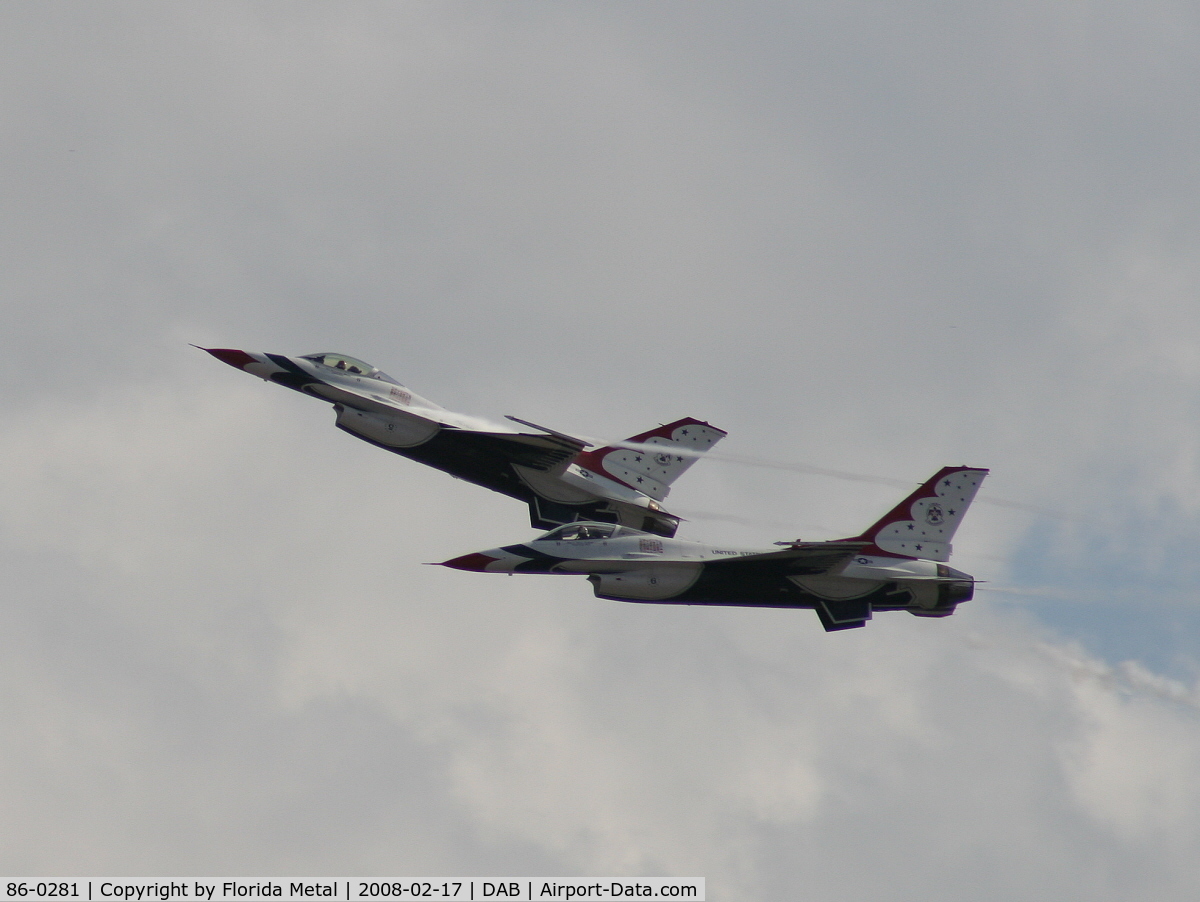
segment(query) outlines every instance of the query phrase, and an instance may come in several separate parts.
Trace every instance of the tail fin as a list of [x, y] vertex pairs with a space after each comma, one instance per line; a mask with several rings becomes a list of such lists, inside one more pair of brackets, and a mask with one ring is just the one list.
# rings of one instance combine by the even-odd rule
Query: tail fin
[[868, 541], [873, 543], [861, 551], [863, 555], [920, 559], [944, 562], [949, 560], [952, 538], [988, 470], [964, 467], [945, 467], [860, 536], [848, 541]]
[[619, 482], [660, 501], [668, 495], [670, 485], [694, 463], [698, 456], [720, 441], [728, 433], [700, 420], [685, 418], [631, 437], [623, 442], [581, 453], [575, 458], [574, 463], [586, 470]]

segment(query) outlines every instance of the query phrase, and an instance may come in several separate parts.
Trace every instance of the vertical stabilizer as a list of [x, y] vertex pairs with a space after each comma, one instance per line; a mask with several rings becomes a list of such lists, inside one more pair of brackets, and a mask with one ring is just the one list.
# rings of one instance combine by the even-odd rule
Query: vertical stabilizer
[[685, 418], [632, 437], [616, 445], [596, 449], [579, 454], [573, 462], [582, 468], [621, 483], [660, 501], [668, 495], [670, 485], [694, 463], [698, 456], [720, 441], [728, 433], [700, 420]]
[[951, 552], [951, 540], [988, 470], [965, 467], [945, 467], [854, 541], [871, 541], [871, 545], [861, 550], [863, 555], [908, 558], [947, 562]]

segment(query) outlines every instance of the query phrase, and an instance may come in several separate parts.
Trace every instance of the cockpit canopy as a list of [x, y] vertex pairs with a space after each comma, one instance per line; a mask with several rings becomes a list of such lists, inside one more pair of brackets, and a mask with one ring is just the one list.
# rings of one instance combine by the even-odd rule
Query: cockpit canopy
[[598, 540], [630, 535], [647, 535], [643, 531], [613, 524], [593, 522], [575, 522], [557, 528], [541, 536], [538, 541], [585, 541]]
[[401, 385], [398, 381], [362, 360], [343, 354], [327, 352], [307, 355], [301, 358], [323, 366], [353, 375], [376, 379], [394, 384]]

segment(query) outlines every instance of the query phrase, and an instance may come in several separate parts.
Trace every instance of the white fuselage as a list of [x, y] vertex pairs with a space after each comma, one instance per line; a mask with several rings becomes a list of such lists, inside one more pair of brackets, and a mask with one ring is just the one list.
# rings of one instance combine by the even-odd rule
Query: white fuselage
[[[915, 612], [945, 610], [950, 595], [966, 601], [973, 579], [934, 561], [880, 556], [853, 555], [858, 543], [784, 543], [784, 549], [752, 549], [710, 545], [674, 538], [664, 538], [604, 523], [579, 523], [563, 526], [535, 540], [471, 554], [444, 563], [452, 568], [484, 572], [586, 575], [600, 597], [640, 601], [677, 601], [687, 603], [797, 605], [813, 602], [837, 603], [870, 598], [877, 607], [905, 607]], [[951, 593], [950, 584], [959, 586]]]

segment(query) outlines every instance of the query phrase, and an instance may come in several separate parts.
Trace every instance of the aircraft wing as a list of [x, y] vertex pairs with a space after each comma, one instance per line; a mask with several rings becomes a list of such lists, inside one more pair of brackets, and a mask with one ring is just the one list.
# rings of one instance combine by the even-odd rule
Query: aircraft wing
[[457, 443], [477, 449], [479, 453], [498, 457], [509, 463], [541, 471], [548, 471], [568, 463], [586, 446], [583, 442], [561, 434], [506, 433], [456, 429], [447, 429], [446, 433]]
[[[826, 542], [822, 543], [795, 543], [780, 551], [707, 562], [705, 566], [720, 580], [734, 584], [748, 585], [759, 581], [767, 585], [775, 585], [779, 580], [793, 576], [816, 576], [838, 570], [871, 543], [865, 542]], [[870, 602], [857, 598], [833, 600], [818, 600], [815, 609], [824, 628], [829, 631], [863, 627], [872, 614]]]
[[867, 546], [869, 542], [816, 542], [810, 543], [795, 543], [780, 551], [738, 557], [706, 562], [706, 568], [731, 574], [741, 570], [769, 570], [783, 574], [812, 575], [826, 573], [842, 565]]

